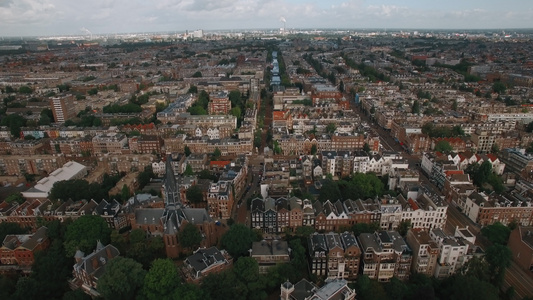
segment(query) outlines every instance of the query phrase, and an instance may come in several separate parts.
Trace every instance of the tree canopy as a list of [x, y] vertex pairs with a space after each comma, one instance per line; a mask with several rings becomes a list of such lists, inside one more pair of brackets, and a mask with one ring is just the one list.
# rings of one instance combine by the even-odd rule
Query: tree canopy
[[169, 299], [170, 300], [179, 298], [178, 289], [181, 281], [175, 264], [170, 259], [155, 259], [153, 262], [149, 270], [144, 279], [142, 290], [142, 294], [149, 300]]
[[223, 248], [227, 250], [229, 254], [235, 258], [248, 255], [248, 250], [251, 249], [252, 243], [256, 236], [254, 232], [249, 228], [242, 224], [233, 224], [230, 228], [221, 238], [221, 244]]
[[193, 224], [189, 223], [185, 225], [183, 229], [178, 235], [179, 242], [181, 246], [188, 249], [192, 249], [197, 248], [200, 244], [202, 240], [202, 236], [201, 233], [197, 227]]
[[146, 273], [141, 264], [132, 259], [118, 256], [108, 262], [104, 273], [100, 279], [99, 277], [97, 289], [104, 299], [115, 300], [127, 300], [134, 299], [143, 285], [144, 283]]
[[111, 230], [102, 217], [94, 215], [84, 215], [77, 219], [67, 227], [64, 244], [67, 257], [73, 257], [77, 249], [89, 254], [96, 246], [98, 240], [105, 245], [110, 242], [110, 238]]
[[186, 192], [186, 196], [187, 200], [191, 203], [199, 203], [204, 201], [204, 198], [202, 190], [198, 185], [192, 185]]

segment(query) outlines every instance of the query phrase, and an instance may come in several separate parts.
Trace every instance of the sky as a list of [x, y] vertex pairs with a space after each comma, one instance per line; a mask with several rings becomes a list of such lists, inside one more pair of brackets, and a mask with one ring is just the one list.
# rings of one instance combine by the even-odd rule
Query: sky
[[408, 28], [415, 29], [488, 29], [533, 28], [533, 1], [526, 0], [321, 0], [127, 0], [0, 0], [0, 36], [80, 35], [89, 31], [94, 34], [115, 33], [177, 31], [182, 32], [186, 30], [251, 29], [280, 28], [284, 26], [282, 19], [286, 19], [285, 28], [291, 28], [396, 29]]

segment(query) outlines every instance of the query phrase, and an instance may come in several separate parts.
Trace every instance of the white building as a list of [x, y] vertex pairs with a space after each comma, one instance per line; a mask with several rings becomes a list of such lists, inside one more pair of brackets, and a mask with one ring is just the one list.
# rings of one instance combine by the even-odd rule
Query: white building
[[22, 192], [23, 197], [30, 199], [44, 199], [48, 197], [51, 190], [53, 186], [56, 182], [68, 180], [79, 179], [84, 178], [87, 174], [87, 167], [74, 161], [71, 161], [66, 163], [60, 168], [54, 171], [47, 177], [43, 178], [37, 182], [35, 186], [24, 192]]

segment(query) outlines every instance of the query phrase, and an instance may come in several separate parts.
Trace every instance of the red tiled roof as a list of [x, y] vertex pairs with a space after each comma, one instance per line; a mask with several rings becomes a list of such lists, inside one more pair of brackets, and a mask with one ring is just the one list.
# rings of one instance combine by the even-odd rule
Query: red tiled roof
[[215, 167], [213, 166], [220, 167], [225, 167], [227, 165], [231, 163], [231, 161], [211, 161], [210, 163], [210, 167]]
[[447, 170], [449, 171], [445, 171], [445, 173], [447, 176], [457, 174], [462, 174], [460, 175], [464, 174], [464, 171], [462, 170]]
[[419, 207], [416, 203], [412, 198], [409, 198], [408, 201], [409, 204], [413, 210], [418, 210], [419, 208]]
[[493, 154], [492, 154], [487, 154], [486, 156], [493, 162], [499, 158], [495, 155]]

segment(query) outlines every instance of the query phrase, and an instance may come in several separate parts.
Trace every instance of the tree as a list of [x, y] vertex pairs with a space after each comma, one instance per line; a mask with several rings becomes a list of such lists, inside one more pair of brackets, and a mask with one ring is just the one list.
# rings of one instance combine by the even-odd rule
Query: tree
[[30, 228], [23, 228], [16, 223], [8, 222], [0, 222], [0, 240], [3, 241], [7, 235], [11, 235], [24, 234], [29, 232]]
[[87, 294], [85, 293], [80, 289], [76, 289], [78, 290], [69, 291], [63, 295], [62, 300], [89, 300], [93, 299]]
[[342, 94], [343, 92], [344, 94], [345, 88], [343, 81], [341, 80], [339, 84], [339, 90]]
[[199, 78], [203, 77], [201, 72], [200, 71], [196, 71], [192, 76], [192, 78]]
[[22, 86], [18, 89], [19, 93], [27, 94], [31, 94], [33, 91], [34, 90], [30, 87], [26, 85]]
[[485, 258], [488, 263], [489, 267], [489, 274], [491, 274], [491, 283], [496, 286], [500, 286], [504, 279], [506, 269], [511, 265], [512, 253], [510, 249], [507, 246], [499, 244], [495, 244], [489, 247], [488, 247], [485, 254]]
[[506, 245], [511, 231], [508, 227], [499, 222], [494, 222], [496, 223], [483, 227], [481, 230], [482, 235], [484, 236], [490, 241], [495, 244], [504, 245]]
[[121, 191], [121, 198], [123, 202], [127, 201], [130, 197], [131, 194], [129, 188], [126, 184], [124, 184]]
[[219, 273], [212, 273], [205, 277], [202, 281], [201, 290], [205, 291], [207, 295], [206, 299], [218, 299], [247, 300], [248, 289], [247, 289], [246, 285], [236, 278], [235, 272], [229, 270]]
[[444, 140], [440, 140], [435, 146], [435, 148], [434, 150], [439, 152], [446, 153], [453, 151], [453, 148], [448, 141]]
[[311, 147], [311, 154], [314, 155], [317, 153], [317, 148], [316, 144], [313, 144]]
[[10, 130], [11, 135], [16, 138], [20, 138], [21, 127], [22, 127], [26, 126], [27, 120], [23, 117], [17, 114], [11, 114], [2, 118], [0, 122], [0, 125], [5, 126], [7, 126]]
[[222, 247], [228, 251], [228, 253], [236, 259], [241, 256], [245, 256], [248, 255], [248, 250], [251, 249], [252, 243], [255, 239], [255, 235], [253, 231], [249, 228], [242, 224], [235, 224], [221, 237], [221, 243]]
[[326, 179], [322, 184], [319, 195], [318, 200], [322, 202], [327, 202], [325, 201], [329, 200], [333, 202], [338, 200], [342, 198], [341, 192], [337, 183], [331, 179]]
[[379, 229], [379, 224], [377, 223], [369, 223], [371, 224], [365, 223], [356, 223], [358, 224], [354, 224], [351, 229], [353, 232], [355, 236], [358, 236], [362, 233], [373, 233]]
[[222, 155], [221, 150], [217, 147], [216, 147], [213, 153], [213, 158], [216, 160], [218, 160], [221, 156]]
[[186, 196], [187, 200], [191, 203], [199, 203], [204, 201], [204, 196], [201, 188], [197, 185], [192, 185], [186, 192]]
[[401, 236], [405, 237], [406, 236], [408, 232], [411, 227], [411, 221], [410, 219], [406, 219], [401, 221], [398, 227], [398, 232], [399, 232]]
[[187, 157], [190, 156], [191, 152], [190, 148], [187, 146], [184, 147], [184, 152]]
[[475, 256], [474, 256], [461, 268], [460, 272], [462, 275], [474, 277], [486, 282], [490, 281], [489, 265], [485, 259]]
[[68, 289], [68, 279], [71, 275], [72, 269], [71, 258], [68, 258], [65, 254], [65, 250], [62, 244], [62, 241], [58, 239], [52, 242], [48, 250], [39, 252], [35, 255], [35, 261], [32, 267], [32, 273], [31, 277], [39, 283], [39, 290], [40, 294], [43, 299], [59, 299]]
[[414, 101], [411, 108], [411, 112], [414, 114], [419, 114], [420, 112], [420, 104], [418, 100], [414, 100]]
[[391, 282], [386, 283], [384, 287], [385, 291], [391, 300], [403, 300], [408, 290], [408, 288], [405, 283], [401, 281], [395, 277], [394, 277], [389, 281]]
[[457, 111], [458, 105], [458, 103], [456, 99], [454, 99], [454, 103], [453, 101], [451, 109], [455, 111]]
[[198, 89], [197, 86], [193, 85], [192, 84], [188, 90], [188, 93], [196, 94], [198, 93]]
[[363, 146], [363, 151], [367, 153], [368, 155], [371, 151], [371, 149], [368, 143], [365, 143]]
[[153, 261], [150, 269], [143, 280], [142, 293], [148, 300], [169, 299], [179, 299], [178, 288], [180, 285], [180, 278], [175, 264], [170, 259], [157, 259]]
[[242, 114], [241, 108], [239, 107], [235, 107], [231, 109], [230, 113], [238, 119], [240, 119], [240, 118]]
[[240, 257], [234, 265], [233, 271], [236, 275], [237, 279], [245, 285], [247, 289], [247, 299], [266, 299], [268, 295], [266, 294], [265, 290], [266, 282], [264, 277], [259, 274], [259, 267], [258, 263], [254, 258], [250, 257]]
[[202, 240], [202, 235], [198, 228], [193, 224], [187, 223], [184, 227], [182, 231], [178, 234], [178, 239], [181, 246], [185, 248], [192, 249], [197, 248], [200, 244]]
[[438, 298], [442, 299], [459, 300], [465, 299], [476, 300], [498, 300], [498, 289], [489, 283], [482, 281], [477, 278], [469, 276], [456, 275], [446, 279], [442, 285], [444, 285], [442, 295]]
[[26, 201], [25, 200], [25, 199], [20, 192], [16, 192], [9, 195], [9, 196], [5, 198], [5, 202], [10, 204], [15, 202], [19, 204], [21, 204]]
[[500, 152], [500, 151], [499, 147], [497, 143], [494, 143], [491, 148], [491, 153], [496, 154]]
[[326, 132], [330, 134], [333, 134], [336, 130], [337, 128], [335, 123], [329, 123], [326, 127]]
[[194, 175], [194, 172], [191, 165], [187, 163], [186, 168], [183, 174], [185, 176], [190, 176]]
[[146, 273], [141, 264], [130, 258], [125, 258], [118, 256], [108, 262], [104, 273], [98, 281], [97, 291], [106, 299], [112, 299], [125, 300], [134, 299], [138, 291], [143, 285]]
[[495, 81], [492, 87], [493, 92], [500, 94], [504, 94], [507, 88], [505, 84], [500, 81]]
[[84, 215], [77, 219], [71, 224], [67, 228], [65, 235], [65, 240], [64, 244], [67, 257], [73, 257], [77, 249], [89, 254], [95, 248], [98, 240], [105, 245], [109, 243], [111, 230], [106, 223], [104, 219], [99, 216], [93, 215]]

